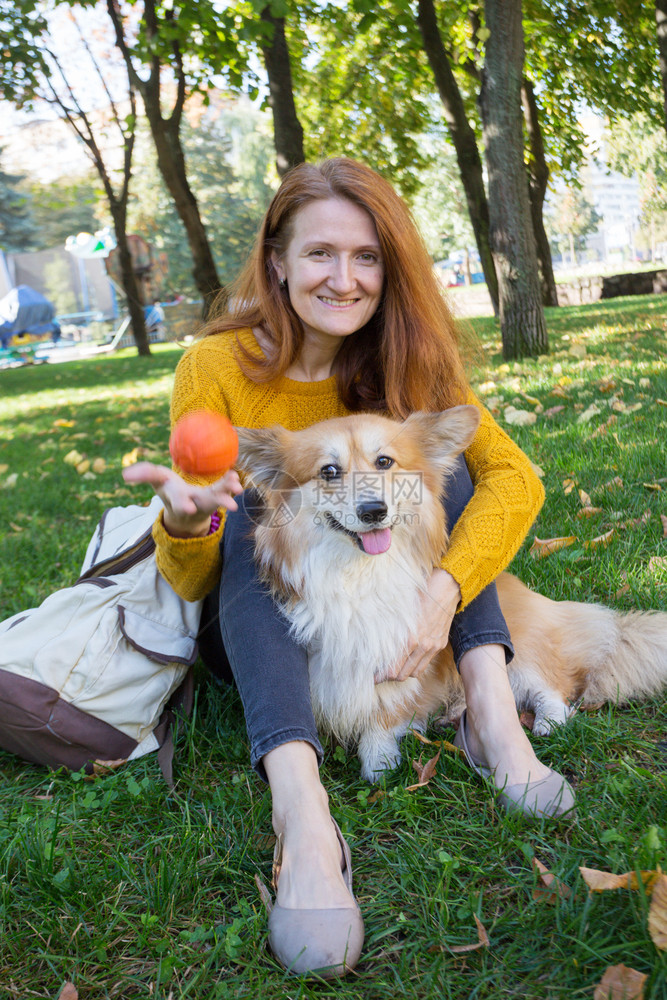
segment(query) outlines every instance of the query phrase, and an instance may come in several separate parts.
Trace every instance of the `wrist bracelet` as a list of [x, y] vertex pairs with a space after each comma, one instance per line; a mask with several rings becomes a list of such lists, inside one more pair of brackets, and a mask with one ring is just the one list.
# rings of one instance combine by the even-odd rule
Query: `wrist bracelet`
[[211, 520], [209, 530], [207, 534], [210, 535], [215, 534], [220, 527], [221, 519], [219, 512], [215, 511], [211, 516]]

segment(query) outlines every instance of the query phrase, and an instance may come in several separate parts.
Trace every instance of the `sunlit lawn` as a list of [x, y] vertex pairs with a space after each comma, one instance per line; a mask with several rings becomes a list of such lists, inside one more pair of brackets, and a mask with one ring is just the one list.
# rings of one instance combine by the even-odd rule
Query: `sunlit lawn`
[[[485, 786], [453, 755], [444, 751], [430, 785], [414, 792], [413, 759], [430, 751], [409, 736], [403, 765], [376, 791], [360, 780], [357, 759], [331, 746], [322, 772], [333, 810], [352, 846], [357, 894], [366, 919], [367, 941], [356, 975], [326, 986], [287, 978], [266, 949], [266, 921], [253, 876], [271, 877], [270, 800], [249, 766], [240, 702], [233, 691], [218, 689], [200, 674], [197, 709], [177, 742], [177, 789], [169, 792], [152, 757], [93, 781], [45, 771], [0, 752], [0, 998], [57, 997], [65, 980], [75, 983], [80, 998], [348, 998], [590, 998], [607, 967], [624, 964], [646, 975], [645, 1000], [667, 1000], [667, 952], [657, 950], [648, 932], [649, 896], [642, 890], [589, 895], [578, 871], [580, 865], [614, 871], [667, 868], [667, 712], [663, 698], [647, 705], [582, 713], [551, 738], [534, 738], [540, 758], [566, 772], [578, 791], [578, 819], [534, 824], [499, 813]], [[549, 312], [550, 356], [503, 366], [497, 326], [491, 318], [470, 321], [482, 341], [474, 385], [543, 473], [548, 500], [512, 568], [528, 584], [555, 598], [601, 601], [622, 609], [667, 607], [667, 546], [661, 515], [666, 515], [667, 296], [628, 299]], [[0, 618], [37, 603], [54, 589], [76, 579], [88, 538], [105, 506], [148, 499], [145, 489], [131, 494], [120, 478], [123, 455], [167, 459], [169, 389], [179, 350], [170, 346], [143, 360], [126, 351], [113, 358], [0, 372]], [[575, 536], [574, 544], [542, 560], [528, 554], [535, 537]], [[570, 894], [540, 893], [535, 856], [570, 888]], [[506, 406], [539, 414], [531, 426], [506, 425]], [[78, 473], [72, 452], [86, 460], [105, 459], [106, 471]], [[459, 953], [452, 949], [479, 941], [475, 915], [488, 933], [489, 946]], [[580, 519], [581, 489], [602, 513]], [[612, 532], [605, 547], [584, 544]], [[430, 738], [454, 735], [431, 728]]]

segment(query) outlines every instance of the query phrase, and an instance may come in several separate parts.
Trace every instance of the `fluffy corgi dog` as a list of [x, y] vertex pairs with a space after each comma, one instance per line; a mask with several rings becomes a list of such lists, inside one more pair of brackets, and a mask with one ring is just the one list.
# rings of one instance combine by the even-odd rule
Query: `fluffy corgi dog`
[[[255, 549], [261, 572], [291, 624], [294, 638], [308, 648], [312, 702], [319, 727], [348, 745], [356, 743], [364, 777], [371, 781], [400, 762], [400, 739], [411, 728], [425, 726], [428, 715], [440, 708], [459, 714], [465, 705], [462, 685], [449, 647], [436, 656], [419, 678], [375, 683], [405, 654], [428, 579], [447, 547], [447, 529], [440, 496], [453, 462], [474, 438], [480, 417], [474, 407], [462, 406], [438, 414], [415, 413], [403, 422], [369, 414], [331, 419], [294, 433], [279, 427], [240, 430], [240, 465], [265, 501], [256, 518]], [[509, 670], [517, 707], [535, 712], [534, 732], [544, 734], [570, 717], [572, 702], [595, 703], [650, 697], [667, 686], [667, 613], [652, 612], [621, 614], [600, 605], [551, 600], [528, 589], [516, 578], [504, 572], [497, 580], [500, 602], [516, 651]]]

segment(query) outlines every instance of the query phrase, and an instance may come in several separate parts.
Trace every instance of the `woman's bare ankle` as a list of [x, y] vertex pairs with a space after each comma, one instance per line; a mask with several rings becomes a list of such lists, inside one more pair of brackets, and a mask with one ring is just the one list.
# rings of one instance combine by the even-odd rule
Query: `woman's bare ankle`
[[290, 908], [329, 908], [349, 905], [350, 896], [341, 873], [341, 854], [329, 808], [329, 798], [319, 778], [316, 755], [309, 743], [293, 742], [282, 745], [264, 757], [264, 762], [273, 798], [272, 822], [282, 854], [277, 896], [280, 905]]

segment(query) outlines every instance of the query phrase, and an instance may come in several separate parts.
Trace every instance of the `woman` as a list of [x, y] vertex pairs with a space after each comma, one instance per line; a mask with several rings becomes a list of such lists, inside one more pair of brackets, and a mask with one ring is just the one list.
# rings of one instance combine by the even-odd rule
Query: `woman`
[[[451, 531], [450, 547], [431, 577], [413, 649], [392, 673], [397, 681], [420, 673], [435, 653], [451, 640], [465, 688], [468, 710], [458, 737], [473, 768], [491, 774], [505, 806], [531, 813], [558, 814], [573, 805], [568, 783], [537, 760], [519, 722], [506, 671], [512, 648], [491, 582], [517, 551], [544, 498], [527, 458], [509, 439], [467, 389], [452, 320], [432, 271], [431, 262], [404, 203], [388, 183], [362, 164], [342, 158], [297, 167], [287, 175], [266, 214], [252, 257], [234, 289], [228, 314], [207, 324], [206, 333], [179, 361], [172, 399], [172, 421], [195, 408], [223, 410], [235, 424], [256, 427], [280, 423], [290, 430], [355, 411], [379, 410], [400, 418], [417, 409], [436, 411], [467, 400], [480, 407], [483, 423], [465, 456], [475, 489], [462, 460], [446, 505]], [[332, 820], [318, 770], [321, 751], [310, 708], [306, 655], [286, 634], [285, 623], [256, 577], [247, 516], [233, 498], [243, 489], [234, 471], [215, 483], [187, 482], [173, 471], [143, 463], [125, 472], [127, 481], [151, 483], [166, 507], [154, 530], [161, 572], [181, 595], [193, 601], [213, 590], [215, 607], [202, 618], [204, 644], [218, 629], [244, 704], [253, 764], [270, 784], [280, 865], [277, 901], [270, 918], [270, 941], [277, 958], [292, 971], [335, 975], [356, 964], [364, 930], [351, 890], [348, 850]]]

